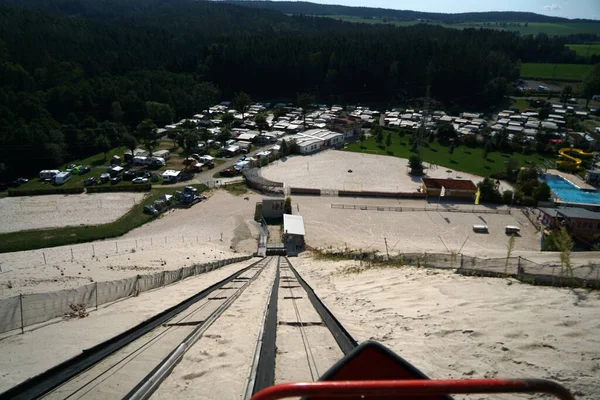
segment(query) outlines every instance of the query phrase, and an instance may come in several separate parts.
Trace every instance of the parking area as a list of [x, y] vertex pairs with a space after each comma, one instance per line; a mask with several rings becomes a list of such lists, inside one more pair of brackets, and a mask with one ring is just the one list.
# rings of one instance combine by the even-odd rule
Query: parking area
[[143, 199], [145, 193], [137, 193], [121, 192], [117, 193], [83, 194], [79, 195], [54, 195], [27, 197], [9, 197], [0, 199], [0, 233], [4, 233], [36, 229], [83, 225], [94, 225], [112, 222], [118, 219]]
[[[427, 204], [429, 211], [386, 211], [332, 208], [330, 204], [349, 204], [391, 207], [425, 207], [425, 201], [354, 198], [296, 196], [292, 198], [293, 212], [304, 217], [306, 232], [306, 242], [314, 247], [325, 248], [329, 247], [354, 249], [386, 251], [386, 241], [390, 253], [425, 252], [441, 252], [446, 253], [462, 249], [462, 253], [475, 256], [498, 257], [506, 256], [509, 237], [505, 233], [504, 227], [512, 224], [521, 228], [520, 235], [516, 237], [514, 251], [540, 250], [540, 235], [519, 209], [513, 209], [511, 215], [482, 213], [491, 210], [483, 206], [463, 206], [464, 210], [477, 212], [447, 212], [443, 205], [436, 210], [436, 204]], [[473, 233], [473, 224], [485, 224], [490, 228], [488, 233]]]

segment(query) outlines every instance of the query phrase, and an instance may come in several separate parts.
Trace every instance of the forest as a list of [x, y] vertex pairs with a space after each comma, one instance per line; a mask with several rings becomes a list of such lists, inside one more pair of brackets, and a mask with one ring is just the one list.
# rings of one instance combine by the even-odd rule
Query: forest
[[456, 30], [427, 25], [407, 27], [355, 24], [317, 17], [287, 16], [281, 12], [206, 1], [163, 0], [0, 0], [0, 182], [48, 168], [122, 144], [136, 134], [135, 127], [144, 119], [150, 118], [159, 126], [193, 114], [240, 91], [248, 92], [256, 100], [295, 99], [298, 92], [311, 93], [322, 103], [381, 102], [392, 105], [406, 103], [424, 97], [429, 86], [431, 95], [440, 106], [484, 109], [501, 101], [511, 82], [519, 77], [519, 62], [569, 62], [578, 56], [559, 38], [537, 37], [519, 37], [511, 33], [482, 29]]

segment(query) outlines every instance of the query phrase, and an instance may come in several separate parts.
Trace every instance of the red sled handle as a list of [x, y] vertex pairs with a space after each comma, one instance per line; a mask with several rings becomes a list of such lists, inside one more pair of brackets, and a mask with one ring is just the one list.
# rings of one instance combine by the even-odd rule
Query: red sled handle
[[402, 399], [417, 396], [457, 394], [524, 393], [543, 393], [552, 395], [561, 400], [575, 400], [572, 394], [564, 387], [552, 381], [539, 379], [464, 379], [462, 380], [396, 380], [374, 381], [331, 381], [279, 384], [264, 389], [254, 395], [251, 400], [274, 400], [293, 397], [316, 398], [322, 399], [327, 398], [363, 397], [367, 399], [371, 397], [386, 397]]

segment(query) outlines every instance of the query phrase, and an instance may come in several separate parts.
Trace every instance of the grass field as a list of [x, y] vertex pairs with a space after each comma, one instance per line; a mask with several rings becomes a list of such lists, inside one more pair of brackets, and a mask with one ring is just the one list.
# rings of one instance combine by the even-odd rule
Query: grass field
[[521, 63], [521, 78], [537, 78], [563, 80], [570, 80], [583, 81], [592, 68], [592, 65], [580, 64], [558, 64], [536, 63]]
[[596, 55], [600, 55], [600, 43], [595, 43], [591, 44], [569, 44], [566, 46], [575, 51], [579, 56], [586, 57], [590, 57]]
[[[87, 242], [120, 236], [150, 221], [155, 217], [143, 213], [143, 206], [150, 204], [164, 194], [172, 194], [175, 188], [154, 188], [142, 202], [134, 207], [126, 214], [115, 222], [100, 225], [86, 226], [78, 226], [37, 230], [15, 232], [0, 234], [0, 253], [29, 250], [48, 247], [52, 247]], [[197, 188], [200, 193], [208, 188], [204, 185], [190, 185]]]
[[[505, 30], [515, 32], [521, 35], [536, 35], [540, 33], [544, 33], [551, 36], [577, 34], [581, 33], [600, 34], [600, 22], [574, 22], [556, 23], [534, 22], [509, 22], [503, 25], [503, 22], [480, 22], [474, 21], [464, 23], [448, 24], [432, 22], [427, 23], [438, 25], [449, 28], [461, 29], [470, 28], [483, 28]], [[374, 24], [392, 24], [398, 26], [410, 26], [423, 22], [419, 21], [394, 21], [396, 20], [381, 17], [377, 18], [366, 18], [343, 15], [330, 15], [328, 16], [322, 16], [350, 22]]]
[[526, 99], [518, 98], [510, 105], [510, 108], [517, 108], [522, 112], [529, 108], [532, 108], [530, 104]]
[[[491, 173], [505, 171], [505, 162], [510, 158], [516, 158], [521, 166], [527, 165], [532, 162], [538, 164], [542, 164], [549, 158], [536, 154], [529, 155], [517, 154], [511, 154], [496, 152], [489, 153], [486, 160], [483, 159], [483, 148], [471, 148], [464, 146], [459, 146], [455, 148], [453, 154], [450, 154], [447, 147], [435, 142], [429, 144], [429, 148], [422, 147], [421, 152], [422, 160], [427, 163], [433, 163], [437, 165], [482, 176], [487, 176]], [[404, 158], [409, 158], [412, 154], [410, 151], [409, 136], [399, 137], [398, 133], [392, 132], [392, 144], [388, 149], [379, 147], [373, 136], [364, 141], [361, 149], [361, 144], [357, 142], [349, 145], [344, 149], [347, 151], [362, 152], [373, 154], [387, 155]]]

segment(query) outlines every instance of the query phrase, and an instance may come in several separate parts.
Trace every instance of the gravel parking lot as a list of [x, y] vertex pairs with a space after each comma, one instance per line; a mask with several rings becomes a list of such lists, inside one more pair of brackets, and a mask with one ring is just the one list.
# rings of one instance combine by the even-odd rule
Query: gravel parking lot
[[0, 199], [0, 233], [14, 232], [25, 230], [82, 225], [93, 225], [107, 223], [117, 220], [131, 209], [133, 205], [140, 202], [144, 198], [144, 193], [127, 193], [109, 193], [70, 195], [57, 195], [22, 197], [11, 197]]
[[[281, 160], [260, 169], [260, 174], [265, 178], [273, 181], [282, 182], [287, 186], [307, 188], [365, 191], [391, 191], [414, 192], [421, 184], [421, 177], [408, 175], [408, 160], [403, 158], [332, 150], [327, 150], [313, 155], [288, 157], [285, 161]], [[479, 176], [442, 167], [431, 166], [425, 163], [427, 177], [436, 178], [469, 179], [476, 183], [484, 179]], [[512, 189], [505, 183], [501, 183], [501, 190]]]
[[[454, 210], [461, 208], [467, 212], [448, 212], [444, 210], [452, 205], [443, 203], [436, 211], [437, 204], [433, 203], [426, 204], [431, 211], [386, 211], [332, 208], [331, 204], [363, 205], [387, 207], [425, 207], [426, 201], [356, 198], [293, 196], [292, 201], [293, 212], [304, 217], [306, 233], [306, 242], [313, 247], [328, 248], [326, 247], [386, 251], [385, 239], [391, 254], [414, 252], [436, 252], [447, 253], [461, 249], [461, 253], [474, 256], [505, 257], [509, 238], [504, 231], [505, 225], [515, 225], [521, 228], [520, 234], [516, 239], [514, 251], [518, 252], [523, 251], [540, 250], [540, 235], [519, 209], [513, 209], [512, 215], [477, 212], [491, 209], [482, 205], [474, 207], [470, 205], [452, 206]], [[486, 224], [489, 228], [489, 234], [473, 233], [472, 224]]]

